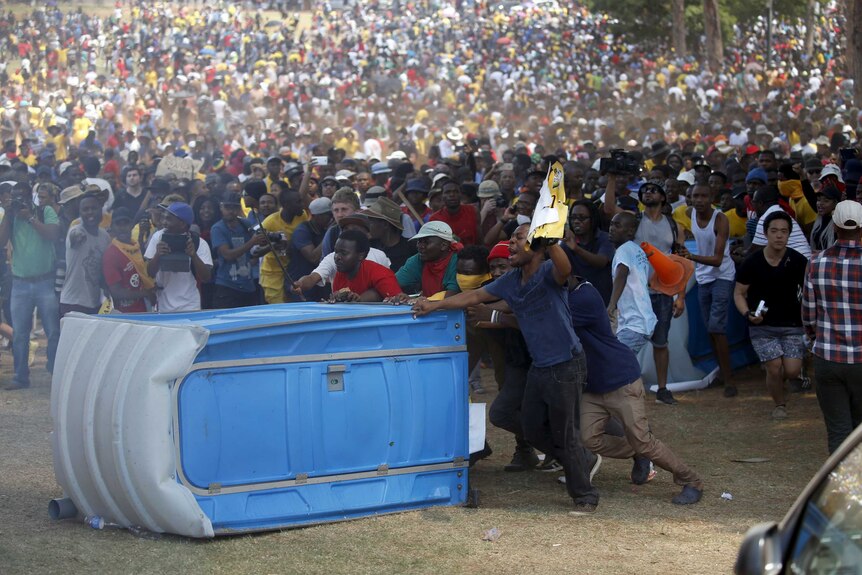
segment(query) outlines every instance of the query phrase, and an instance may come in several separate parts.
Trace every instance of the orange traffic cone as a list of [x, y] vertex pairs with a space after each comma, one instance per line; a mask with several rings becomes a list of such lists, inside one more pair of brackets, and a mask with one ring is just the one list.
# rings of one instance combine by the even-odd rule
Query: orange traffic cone
[[694, 263], [689, 260], [673, 254], [668, 255], [663, 253], [647, 242], [643, 242], [640, 244], [655, 272], [650, 279], [650, 287], [656, 291], [672, 296], [684, 291], [687, 284], [695, 269]]

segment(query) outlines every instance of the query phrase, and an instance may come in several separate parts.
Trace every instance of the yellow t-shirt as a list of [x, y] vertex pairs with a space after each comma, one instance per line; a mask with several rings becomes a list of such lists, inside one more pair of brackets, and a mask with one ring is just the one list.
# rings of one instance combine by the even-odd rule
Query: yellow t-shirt
[[[300, 224], [308, 219], [305, 213], [296, 217], [290, 222], [286, 222], [282, 219], [280, 211], [267, 217], [263, 222], [264, 229], [268, 232], [283, 232], [289, 242], [294, 231]], [[276, 260], [276, 255], [270, 252], [265, 255], [261, 265], [261, 273], [283, 273]], [[286, 269], [290, 258], [286, 256], [280, 257], [279, 258]]]
[[811, 225], [816, 220], [817, 214], [815, 210], [814, 211], [805, 197], [794, 199], [790, 199], [789, 202], [795, 213], [797, 222], [803, 226]]
[[68, 156], [67, 149], [67, 139], [66, 135], [62, 133], [48, 139], [54, 144], [55, 148], [55, 160], [58, 162], [62, 162], [66, 161]]
[[735, 209], [731, 209], [724, 212], [728, 219], [729, 223], [729, 237], [733, 239], [743, 238], [746, 234], [746, 226], [747, 218], [745, 217], [739, 216]]
[[673, 219], [681, 225], [690, 232], [691, 230], [691, 218], [687, 215], [687, 210], [690, 206], [683, 204], [673, 210]]

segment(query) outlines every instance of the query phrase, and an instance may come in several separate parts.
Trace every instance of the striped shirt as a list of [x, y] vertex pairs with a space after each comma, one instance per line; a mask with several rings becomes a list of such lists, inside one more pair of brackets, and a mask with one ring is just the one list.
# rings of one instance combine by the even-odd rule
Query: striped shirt
[[828, 361], [846, 364], [862, 363], [862, 244], [854, 241], [839, 240], [836, 244], [821, 252], [811, 260], [803, 289], [802, 321], [806, 331], [815, 341], [813, 351], [816, 356]]
[[[809, 259], [811, 255], [810, 245], [797, 221], [793, 218], [791, 232], [786, 246], [798, 252]], [[771, 205], [757, 221], [754, 237], [752, 241], [752, 245], [763, 246], [767, 246], [767, 241], [763, 228], [763, 224], [767, 216], [776, 211], [782, 210], [779, 204]]]

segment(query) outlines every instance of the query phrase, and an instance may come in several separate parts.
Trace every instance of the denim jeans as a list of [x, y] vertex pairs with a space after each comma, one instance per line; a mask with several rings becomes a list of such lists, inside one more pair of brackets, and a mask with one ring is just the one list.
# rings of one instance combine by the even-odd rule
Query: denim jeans
[[814, 360], [814, 368], [816, 383], [816, 394], [824, 419], [827, 431], [828, 450], [831, 455], [858, 425], [862, 424], [862, 364], [845, 364], [828, 361], [815, 355]]
[[34, 310], [38, 308], [40, 318], [48, 340], [47, 357], [47, 370], [52, 373], [58, 344], [60, 328], [59, 303], [54, 287], [54, 277], [32, 282], [13, 277], [11, 300], [11, 309], [14, 334], [13, 339], [14, 378], [13, 385], [24, 387], [29, 386], [29, 364], [28, 366], [30, 336], [32, 329]]
[[568, 493], [576, 503], [598, 504], [599, 492], [590, 482], [589, 473], [597, 458], [583, 446], [580, 435], [580, 404], [582, 391], [586, 381], [587, 368], [585, 356], [582, 351], [571, 360], [545, 368], [533, 366], [529, 369], [521, 411], [525, 437], [534, 447], [558, 460], [564, 468]]

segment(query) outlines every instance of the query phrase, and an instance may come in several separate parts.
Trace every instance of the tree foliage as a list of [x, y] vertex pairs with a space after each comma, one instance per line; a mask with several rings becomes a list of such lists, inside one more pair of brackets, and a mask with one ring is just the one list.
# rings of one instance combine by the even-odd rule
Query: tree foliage
[[[612, 28], [616, 33], [624, 33], [630, 39], [638, 42], [671, 44], [671, 29], [672, 25], [671, 0], [589, 0], [588, 5], [594, 10], [604, 12], [617, 21]], [[737, 23], [744, 27], [753, 24], [759, 16], [765, 16], [767, 12], [768, 0], [719, 0], [719, 13], [724, 38], [731, 40], [733, 26]], [[685, 18], [689, 47], [701, 46], [701, 39], [704, 29], [702, 0], [686, 0]], [[793, 19], [804, 18], [807, 6], [806, 2], [798, 0], [774, 0], [773, 10], [776, 18]], [[826, 0], [817, 0], [824, 4]]]

